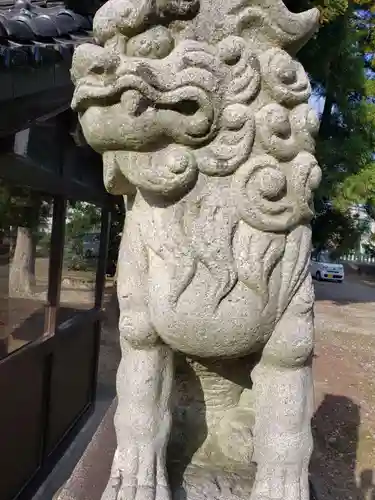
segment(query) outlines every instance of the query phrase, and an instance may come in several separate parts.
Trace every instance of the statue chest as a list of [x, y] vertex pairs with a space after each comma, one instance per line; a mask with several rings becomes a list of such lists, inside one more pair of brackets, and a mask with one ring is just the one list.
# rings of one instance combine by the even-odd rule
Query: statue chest
[[[228, 273], [224, 273], [223, 283], [218, 282], [206, 266], [198, 262], [190, 278], [183, 288], [182, 279], [175, 282], [176, 274], [168, 272], [163, 261], [155, 257], [150, 259], [149, 278], [149, 308], [152, 322], [161, 338], [174, 349], [193, 356], [204, 357], [238, 357], [260, 349], [268, 339], [274, 328], [278, 317], [280, 275], [278, 271], [268, 280], [267, 289], [263, 290], [251, 287], [236, 276], [233, 284], [229, 282]], [[225, 283], [230, 283], [227, 290], [225, 290]], [[187, 272], [186, 267], [180, 271]]]
[[153, 210], [152, 217], [148, 218], [149, 224], [145, 223], [143, 232], [148, 258], [148, 305], [153, 325], [161, 338], [175, 349], [190, 355], [213, 357], [219, 356], [234, 357], [242, 356], [259, 349], [265, 344], [299, 284], [305, 272], [309, 253], [310, 231], [308, 227], [300, 226], [287, 235], [263, 232], [238, 219], [234, 206], [209, 203], [206, 214], [201, 207], [193, 218], [190, 210], [188, 222], [182, 205], [169, 210]]

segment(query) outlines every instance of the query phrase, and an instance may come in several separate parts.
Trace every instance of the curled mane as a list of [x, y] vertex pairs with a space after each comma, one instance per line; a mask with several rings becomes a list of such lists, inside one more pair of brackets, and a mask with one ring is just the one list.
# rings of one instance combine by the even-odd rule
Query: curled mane
[[[176, 308], [181, 297], [193, 281], [200, 266], [204, 266], [209, 272], [212, 278], [206, 293], [207, 304], [211, 304], [216, 310], [222, 301], [228, 296], [239, 281], [257, 293], [265, 308], [268, 301], [269, 280], [277, 264], [281, 260], [285, 247], [285, 235], [276, 235], [259, 231], [239, 220], [236, 206], [227, 202], [232, 197], [225, 187], [216, 187], [196, 198], [196, 202], [182, 202], [166, 207], [152, 207], [152, 215], [143, 233], [148, 248], [162, 259], [168, 265], [170, 285], [170, 301]], [[246, 231], [241, 231], [240, 226], [245, 224]]]

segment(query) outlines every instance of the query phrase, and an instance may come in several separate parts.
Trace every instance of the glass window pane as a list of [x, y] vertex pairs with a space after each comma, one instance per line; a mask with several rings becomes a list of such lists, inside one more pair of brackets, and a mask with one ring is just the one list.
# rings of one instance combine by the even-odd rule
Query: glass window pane
[[44, 331], [45, 309], [48, 285], [49, 255], [52, 218], [52, 198], [47, 195], [24, 188], [19, 188], [0, 180], [0, 335], [0, 356], [4, 356], [43, 335]]
[[60, 304], [60, 309], [58, 313], [58, 322], [66, 321], [75, 311], [93, 308], [95, 304], [95, 287], [96, 273], [99, 257], [101, 222], [101, 209], [93, 204], [82, 202], [68, 202], [65, 232], [65, 242]]

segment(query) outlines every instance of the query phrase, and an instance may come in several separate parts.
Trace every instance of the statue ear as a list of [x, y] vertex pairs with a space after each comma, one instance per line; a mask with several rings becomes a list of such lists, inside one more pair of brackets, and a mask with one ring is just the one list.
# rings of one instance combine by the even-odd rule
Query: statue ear
[[108, 151], [103, 154], [103, 179], [105, 187], [108, 192], [113, 195], [134, 195], [136, 191], [135, 185], [131, 184], [121, 170], [116, 157], [116, 152]]
[[252, 40], [265, 40], [265, 34], [271, 45], [282, 48], [290, 53], [296, 53], [311, 37], [317, 30], [319, 26], [320, 14], [319, 10], [315, 8], [299, 13], [292, 13], [286, 6], [283, 0], [253, 0], [250, 2], [247, 0], [234, 0], [228, 3], [229, 7], [227, 20], [232, 26], [233, 32], [240, 33], [245, 40], [249, 35]]

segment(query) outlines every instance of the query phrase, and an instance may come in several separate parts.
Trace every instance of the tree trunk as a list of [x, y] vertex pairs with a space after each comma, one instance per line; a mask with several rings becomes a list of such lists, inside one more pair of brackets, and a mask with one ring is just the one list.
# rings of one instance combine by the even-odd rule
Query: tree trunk
[[9, 283], [10, 295], [31, 295], [35, 284], [35, 254], [36, 250], [35, 246], [35, 242], [30, 228], [19, 226], [17, 230], [17, 236], [15, 249], [13, 259], [11, 265]]
[[330, 131], [331, 119], [332, 109], [334, 102], [332, 96], [327, 93], [321, 117], [320, 127], [319, 132], [319, 136], [322, 138], [327, 139], [329, 135]]

